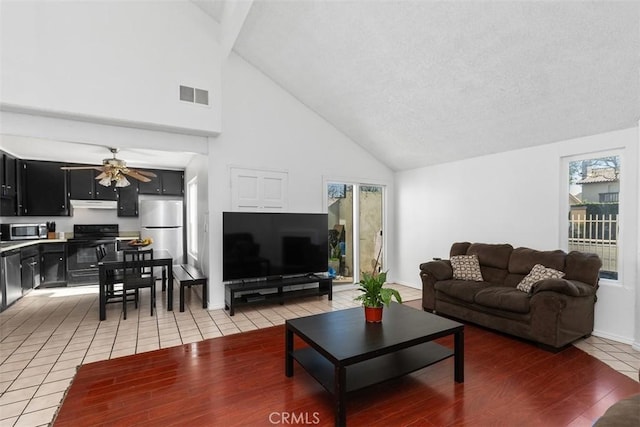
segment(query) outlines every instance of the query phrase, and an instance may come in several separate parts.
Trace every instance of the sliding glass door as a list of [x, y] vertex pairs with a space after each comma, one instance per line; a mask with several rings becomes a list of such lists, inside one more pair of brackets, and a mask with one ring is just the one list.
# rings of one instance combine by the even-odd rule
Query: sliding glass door
[[380, 186], [341, 182], [328, 182], [327, 187], [327, 204], [330, 253], [329, 266], [330, 272], [334, 273], [336, 278], [334, 283], [353, 283], [359, 280], [360, 272], [382, 271], [384, 266], [383, 238], [383, 207], [384, 187]]

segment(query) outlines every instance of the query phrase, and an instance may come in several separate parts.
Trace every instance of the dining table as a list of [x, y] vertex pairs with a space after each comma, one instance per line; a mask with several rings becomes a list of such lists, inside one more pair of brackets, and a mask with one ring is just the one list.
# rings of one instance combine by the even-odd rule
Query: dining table
[[[124, 261], [124, 251], [108, 252], [98, 263], [99, 273], [99, 316], [101, 321], [106, 319], [107, 287], [107, 271], [122, 269]], [[144, 267], [166, 267], [167, 273], [165, 277], [164, 270], [162, 276], [163, 284], [162, 289], [164, 290], [166, 284], [167, 294], [167, 311], [173, 311], [173, 272], [172, 268], [173, 264], [173, 257], [169, 251], [161, 249], [157, 250], [153, 249], [153, 258], [142, 261], [140, 261], [140, 265]]]

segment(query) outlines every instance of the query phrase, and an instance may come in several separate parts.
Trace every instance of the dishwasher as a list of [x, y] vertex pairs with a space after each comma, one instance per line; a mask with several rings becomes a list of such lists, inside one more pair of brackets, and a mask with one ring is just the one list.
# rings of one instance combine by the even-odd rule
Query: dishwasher
[[2, 252], [1, 257], [3, 276], [2, 282], [4, 286], [2, 290], [3, 294], [4, 309], [9, 306], [18, 299], [22, 297], [22, 286], [21, 263], [21, 253], [20, 249], [16, 249]]

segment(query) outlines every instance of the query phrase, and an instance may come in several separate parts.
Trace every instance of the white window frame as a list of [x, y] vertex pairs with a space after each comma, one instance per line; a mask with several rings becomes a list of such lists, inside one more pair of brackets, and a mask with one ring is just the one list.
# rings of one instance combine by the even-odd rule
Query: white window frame
[[197, 176], [187, 182], [187, 228], [188, 226], [187, 251], [189, 256], [196, 260], [198, 259], [198, 183]]
[[626, 173], [624, 167], [624, 150], [608, 150], [584, 153], [561, 157], [561, 190], [559, 194], [561, 198], [560, 205], [560, 220], [559, 247], [568, 253], [568, 240], [567, 233], [569, 210], [569, 185], [568, 181], [569, 173], [569, 165], [571, 162], [590, 159], [595, 159], [603, 157], [618, 156], [620, 160], [620, 182], [619, 203], [617, 245], [617, 265], [618, 279], [599, 278], [600, 285], [606, 285], [621, 286], [624, 282], [624, 242], [625, 238], [624, 231], [625, 208], [626, 196], [625, 191], [627, 178], [625, 178]]

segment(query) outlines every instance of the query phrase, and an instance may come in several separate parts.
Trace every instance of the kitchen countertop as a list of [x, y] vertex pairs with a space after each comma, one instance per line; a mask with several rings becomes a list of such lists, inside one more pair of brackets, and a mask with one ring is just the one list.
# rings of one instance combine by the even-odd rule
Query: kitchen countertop
[[10, 241], [4, 241], [0, 242], [0, 253], [11, 250], [17, 249], [42, 243], [63, 243], [67, 241], [67, 239], [36, 239], [34, 240]]
[[[28, 240], [6, 241], [0, 241], [0, 253], [29, 246], [38, 244], [61, 243], [65, 243], [69, 239], [66, 238], [62, 239], [40, 239]], [[116, 240], [130, 240], [135, 238], [139, 238], [140, 234], [133, 232], [122, 232], [119, 237], [116, 237]]]

